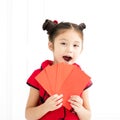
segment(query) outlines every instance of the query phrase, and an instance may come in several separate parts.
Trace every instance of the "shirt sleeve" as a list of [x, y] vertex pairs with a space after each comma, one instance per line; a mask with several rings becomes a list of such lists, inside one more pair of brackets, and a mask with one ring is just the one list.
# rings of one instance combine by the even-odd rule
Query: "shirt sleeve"
[[28, 78], [26, 83], [30, 86], [31, 86], [39, 90], [39, 84], [35, 78], [41, 71], [42, 70], [38, 69], [34, 71], [29, 78]]

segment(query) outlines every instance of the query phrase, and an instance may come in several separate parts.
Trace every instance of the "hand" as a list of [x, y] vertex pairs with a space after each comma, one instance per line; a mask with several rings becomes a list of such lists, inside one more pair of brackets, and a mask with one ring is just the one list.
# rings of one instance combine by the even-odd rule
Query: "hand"
[[73, 108], [76, 113], [79, 112], [80, 108], [83, 107], [83, 100], [80, 96], [76, 95], [72, 95], [74, 96], [71, 96], [69, 100], [67, 101], [70, 102], [71, 107]]
[[51, 96], [45, 101], [45, 103], [44, 104], [46, 109], [47, 107], [48, 111], [53, 111], [61, 107], [62, 105], [63, 97], [62, 93], [61, 95], [56, 94]]

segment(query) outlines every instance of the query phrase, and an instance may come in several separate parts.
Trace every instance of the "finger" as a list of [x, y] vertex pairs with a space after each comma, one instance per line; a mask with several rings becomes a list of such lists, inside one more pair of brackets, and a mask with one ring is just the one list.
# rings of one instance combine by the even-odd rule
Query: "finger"
[[80, 102], [78, 103], [82, 103], [83, 100], [82, 99], [80, 96], [74, 95], [75, 96], [71, 96], [70, 99], [70, 100]]
[[75, 112], [78, 108], [78, 107], [72, 104], [70, 104], [71, 106], [74, 110]]
[[81, 104], [77, 103], [79, 102], [73, 101], [69, 103], [71, 104], [70, 105], [74, 108], [76, 107], [76, 108], [81, 106]]
[[63, 94], [60, 94], [59, 97], [63, 97]]
[[57, 109], [61, 107], [62, 107], [63, 104], [61, 103], [57, 105], [56, 104], [56, 109]]
[[51, 100], [56, 101], [62, 98], [64, 96], [62, 94], [58, 95], [59, 94], [55, 94], [54, 96], [53, 94], [53, 99]]
[[58, 94], [55, 94], [51, 96], [52, 100], [56, 99], [58, 96]]
[[63, 102], [63, 98], [62, 98], [58, 100], [57, 101], [57, 105], [62, 103]]
[[80, 96], [76, 95], [73, 95], [69, 98], [77, 100], [78, 99], [80, 99]]
[[63, 94], [61, 94], [56, 97], [58, 99], [59, 99], [63, 98]]

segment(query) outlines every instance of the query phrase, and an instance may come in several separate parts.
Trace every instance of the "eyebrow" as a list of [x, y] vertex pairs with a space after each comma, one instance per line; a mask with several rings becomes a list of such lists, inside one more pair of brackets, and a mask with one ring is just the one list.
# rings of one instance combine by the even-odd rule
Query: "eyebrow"
[[[58, 40], [63, 41], [61, 40], [65, 41], [70, 41], [64, 38], [63, 38]], [[82, 43], [79, 41], [75, 41], [73, 42]]]
[[[79, 41], [74, 41], [73, 44], [81, 44], [81, 42]], [[66, 39], [59, 39], [59, 41], [69, 41]]]
[[62, 38], [58, 40], [62, 40], [69, 41], [67, 39], [63, 38]]

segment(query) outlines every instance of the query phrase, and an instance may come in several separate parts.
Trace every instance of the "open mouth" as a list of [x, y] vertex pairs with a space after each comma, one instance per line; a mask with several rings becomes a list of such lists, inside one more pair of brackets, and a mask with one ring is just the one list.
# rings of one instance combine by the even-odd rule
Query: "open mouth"
[[63, 56], [63, 59], [68, 62], [73, 58], [69, 56]]

